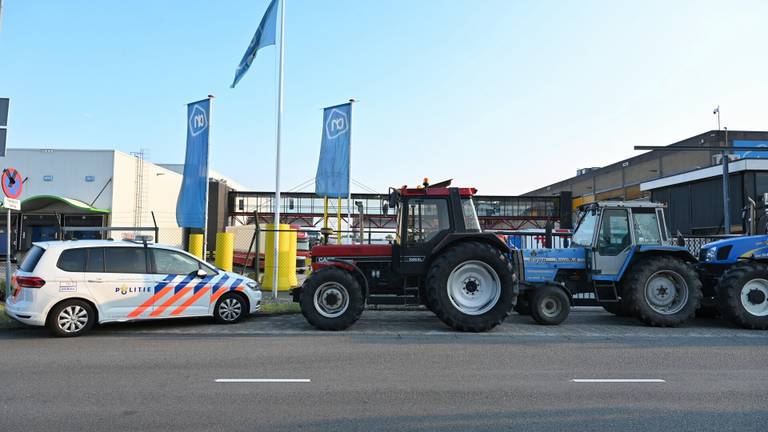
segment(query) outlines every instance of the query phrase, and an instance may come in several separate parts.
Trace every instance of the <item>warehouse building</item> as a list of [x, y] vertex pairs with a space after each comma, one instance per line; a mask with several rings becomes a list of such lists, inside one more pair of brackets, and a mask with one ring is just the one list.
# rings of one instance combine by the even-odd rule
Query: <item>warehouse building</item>
[[[156, 225], [159, 229], [159, 242], [179, 246], [183, 246], [185, 235], [176, 222], [176, 206], [182, 182], [183, 165], [162, 166], [145, 160], [143, 153], [128, 154], [115, 150], [31, 149], [8, 149], [3, 165], [16, 168], [25, 179], [21, 199], [21, 211], [12, 214], [12, 250], [26, 251], [33, 242], [57, 239], [61, 236], [61, 227], [151, 227]], [[237, 183], [215, 172], [211, 172], [209, 203], [209, 232], [224, 231], [227, 192]], [[127, 230], [111, 232], [108, 236], [112, 238], [129, 238], [135, 235], [152, 233]], [[0, 254], [5, 254], [5, 215], [1, 216]], [[97, 238], [104, 235], [98, 232], [73, 232], [74, 238]]]
[[[727, 131], [727, 137], [725, 131], [712, 130], [669, 145], [669, 147], [682, 146], [700, 146], [705, 150], [696, 152], [682, 151], [647, 152], [603, 167], [579, 168], [576, 176], [536, 189], [523, 195], [530, 196], [544, 196], [557, 195], [565, 191], [572, 193], [574, 209], [584, 203], [611, 199], [628, 200], [651, 198], [650, 190], [643, 190], [640, 184], [654, 180], [721, 164], [721, 150], [724, 145], [746, 147], [761, 147], [768, 146], [768, 131]], [[731, 154], [732, 159], [761, 157], [761, 153], [752, 151], [752, 154]], [[652, 146], [658, 143], [647, 143]]]

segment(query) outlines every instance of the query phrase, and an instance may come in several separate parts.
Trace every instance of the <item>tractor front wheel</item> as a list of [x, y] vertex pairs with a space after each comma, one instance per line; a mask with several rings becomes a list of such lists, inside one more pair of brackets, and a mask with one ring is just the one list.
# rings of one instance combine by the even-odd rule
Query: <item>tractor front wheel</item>
[[694, 316], [695, 312], [698, 308], [702, 297], [702, 285], [695, 270], [687, 263], [681, 259], [669, 256], [657, 256], [642, 260], [633, 266], [623, 286], [623, 300], [633, 315], [641, 321], [651, 326], [666, 327], [678, 326]]
[[427, 277], [427, 288], [434, 313], [446, 324], [456, 330], [463, 331], [480, 332], [489, 330], [500, 324], [511, 312], [517, 296], [517, 287], [513, 267], [502, 252], [488, 244], [476, 242], [466, 242], [451, 247], [434, 260]]
[[301, 311], [306, 320], [315, 327], [321, 330], [330, 330], [334, 331], [346, 329], [357, 321], [361, 316], [364, 306], [363, 294], [359, 283], [350, 273], [342, 269], [333, 267], [327, 267], [312, 273], [306, 280], [302, 287], [299, 299]]
[[570, 299], [568, 293], [563, 289], [557, 286], [546, 285], [541, 287], [535, 288], [530, 295], [530, 310], [532, 318], [539, 324], [548, 325], [555, 325], [559, 324], [565, 320], [569, 314], [570, 310]]
[[741, 327], [752, 329], [768, 329], [768, 267], [764, 264], [744, 262], [735, 265], [724, 273], [717, 288], [717, 300], [718, 306], [724, 318]]

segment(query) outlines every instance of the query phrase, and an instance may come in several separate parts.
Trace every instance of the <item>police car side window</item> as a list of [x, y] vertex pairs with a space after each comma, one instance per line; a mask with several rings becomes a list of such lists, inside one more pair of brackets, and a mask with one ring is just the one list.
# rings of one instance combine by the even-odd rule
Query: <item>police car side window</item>
[[78, 249], [70, 249], [62, 251], [58, 260], [57, 265], [58, 268], [64, 271], [71, 272], [83, 272], [85, 269], [86, 257], [86, 253], [85, 249], [80, 248]]
[[108, 247], [104, 249], [105, 272], [110, 273], [148, 273], [147, 268], [145, 248], [141, 247]]
[[184, 275], [194, 273], [201, 267], [199, 262], [188, 256], [175, 251], [160, 249], [153, 249], [152, 253], [154, 265], [153, 273], [160, 274], [173, 274]]
[[104, 266], [104, 248], [87, 248], [88, 254], [85, 271], [88, 272], [93, 272], [102, 273], [105, 271]]

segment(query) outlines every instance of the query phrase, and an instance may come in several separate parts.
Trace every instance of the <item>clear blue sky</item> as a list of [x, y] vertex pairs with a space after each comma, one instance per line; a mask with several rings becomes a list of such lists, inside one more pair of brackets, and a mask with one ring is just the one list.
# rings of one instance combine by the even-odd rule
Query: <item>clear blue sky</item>
[[[352, 177], [376, 189], [418, 183], [424, 175], [436, 180], [453, 177], [462, 185], [475, 185], [481, 193], [518, 194], [573, 175], [578, 167], [604, 165], [636, 154], [632, 146], [667, 144], [716, 127], [712, 108], [721, 104], [723, 123], [731, 129], [768, 130], [768, 57], [766, 53], [768, 2], [646, 1], [436, 1], [287, 0], [285, 135], [283, 167], [283, 190], [314, 177], [319, 149], [323, 107], [357, 97], [353, 122]], [[261, 49], [251, 70], [235, 90], [229, 89], [235, 69], [269, 0], [179, 1], [5, 0], [0, 42], [0, 96], [12, 98], [9, 131], [9, 147], [148, 149], [152, 162], [183, 162], [186, 103], [214, 94], [212, 167], [256, 189], [274, 190], [275, 47]]]

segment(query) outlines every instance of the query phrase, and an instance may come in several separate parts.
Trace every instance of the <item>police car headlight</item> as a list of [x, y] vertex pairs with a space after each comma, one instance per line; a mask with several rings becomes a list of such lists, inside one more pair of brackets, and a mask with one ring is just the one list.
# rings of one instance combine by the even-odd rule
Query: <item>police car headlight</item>
[[256, 282], [250, 281], [246, 283], [246, 285], [249, 289], [253, 290], [257, 290], [258, 289], [258, 285]]
[[717, 256], [717, 247], [712, 247], [706, 251], [705, 257], [705, 261], [715, 261]]

